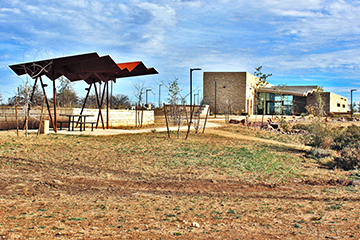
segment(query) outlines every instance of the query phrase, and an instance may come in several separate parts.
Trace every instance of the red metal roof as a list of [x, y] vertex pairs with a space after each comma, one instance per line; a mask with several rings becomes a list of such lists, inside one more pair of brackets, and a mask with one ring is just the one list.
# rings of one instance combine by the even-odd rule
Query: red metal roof
[[123, 63], [119, 63], [117, 64], [120, 69], [122, 70], [126, 68], [127, 69], [131, 72], [131, 71], [142, 62], [139, 61], [137, 62], [133, 62]]
[[76, 81], [83, 80], [88, 83], [115, 80], [118, 78], [129, 77], [152, 74], [157, 74], [158, 72], [153, 68], [147, 68], [141, 61], [125, 63], [118, 63], [117, 65], [109, 55], [100, 57], [97, 53], [87, 53], [89, 54], [84, 54], [58, 58], [44, 60], [12, 65], [9, 67], [18, 75], [28, 74], [30, 77], [34, 78], [45, 75], [50, 79], [54, 81], [61, 76], [65, 76], [71, 81]]

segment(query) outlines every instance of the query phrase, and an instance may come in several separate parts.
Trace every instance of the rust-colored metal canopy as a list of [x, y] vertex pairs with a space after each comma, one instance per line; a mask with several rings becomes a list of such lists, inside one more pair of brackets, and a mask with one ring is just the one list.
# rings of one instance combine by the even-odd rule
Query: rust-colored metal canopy
[[71, 81], [76, 81], [83, 80], [90, 84], [94, 82], [105, 82], [111, 80], [115, 81], [118, 78], [138, 76], [152, 74], [159, 74], [154, 68], [148, 68], [140, 61], [136, 62], [122, 63], [116, 64], [112, 58], [108, 55], [100, 57], [96, 52], [84, 54], [50, 59], [38, 61], [23, 63], [9, 66], [18, 76], [26, 74], [35, 79], [35, 78], [45, 75], [53, 81], [63, 75]]

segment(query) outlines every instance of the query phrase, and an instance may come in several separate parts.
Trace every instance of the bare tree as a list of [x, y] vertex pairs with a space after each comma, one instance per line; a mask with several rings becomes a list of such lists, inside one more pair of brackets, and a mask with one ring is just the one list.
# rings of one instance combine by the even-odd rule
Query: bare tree
[[[258, 92], [261, 88], [263, 88], [268, 84], [267, 79], [268, 77], [272, 76], [272, 73], [268, 74], [266, 74], [262, 73], [262, 66], [257, 67], [259, 68], [255, 68], [255, 70], [254, 75], [258, 78], [255, 84], [252, 84], [251, 89], [253, 89], [254, 98], [255, 102], [254, 105], [256, 109], [255, 116], [255, 125], [256, 123], [256, 119], [258, 112], [258, 103], [260, 99]], [[265, 100], [262, 104], [264, 105], [262, 106], [261, 106], [263, 110], [262, 115], [262, 123], [260, 124], [263, 124], [263, 121], [265, 108], [264, 103], [265, 105]]]
[[57, 93], [57, 102], [60, 107], [68, 107], [77, 106], [79, 103], [79, 98], [76, 93], [71, 84], [71, 81], [64, 77], [60, 77], [59, 79], [60, 83], [60, 88], [58, 92]]
[[133, 93], [135, 97], [137, 100], [137, 104], [140, 106], [142, 104], [143, 100], [143, 95], [144, 95], [147, 88], [144, 81], [139, 80], [136, 82], [132, 82], [133, 88]]

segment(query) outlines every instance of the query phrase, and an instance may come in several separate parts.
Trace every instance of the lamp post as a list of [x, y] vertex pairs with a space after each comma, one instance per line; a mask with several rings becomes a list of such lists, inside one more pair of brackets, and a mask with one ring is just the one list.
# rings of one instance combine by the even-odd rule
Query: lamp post
[[[196, 106], [196, 95], [198, 98], [199, 99], [199, 94], [197, 93], [198, 94], [194, 94], [194, 103]], [[199, 101], [199, 100], [198, 100], [198, 101]]]
[[151, 89], [146, 89], [146, 105], [148, 105], [148, 91], [151, 91]]
[[350, 104], [351, 112], [351, 121], [353, 118], [353, 100], [352, 99], [353, 91], [357, 91], [357, 89], [351, 89], [351, 106]]
[[201, 70], [201, 68], [190, 68], [190, 112], [192, 115], [192, 72], [197, 70]]
[[217, 100], [217, 81], [215, 81], [215, 103], [214, 116], [216, 119], [217, 108], [216, 110]]
[[159, 87], [159, 109], [161, 106], [161, 86], [164, 84], [160, 84]]
[[198, 97], [198, 105], [200, 105], [200, 90], [198, 90], [198, 95], [197, 93]]

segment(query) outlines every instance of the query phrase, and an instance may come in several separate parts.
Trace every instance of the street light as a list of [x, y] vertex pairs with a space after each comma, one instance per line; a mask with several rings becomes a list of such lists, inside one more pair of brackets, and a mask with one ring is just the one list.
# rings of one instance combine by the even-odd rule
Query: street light
[[[199, 99], [199, 94], [198, 93], [197, 94], [194, 94], [194, 104], [196, 105], [196, 96], [198, 96], [198, 99]], [[199, 101], [199, 100], [198, 100]]]
[[216, 110], [217, 101], [217, 81], [215, 81], [215, 104], [214, 115], [215, 119], [216, 117], [217, 108]]
[[198, 97], [198, 105], [200, 105], [200, 90], [198, 90], [198, 95], [197, 93]]
[[197, 70], [201, 70], [201, 68], [190, 68], [190, 112], [192, 115], [192, 72]]
[[148, 91], [151, 91], [151, 89], [146, 89], [146, 105], [148, 105]]
[[357, 89], [351, 89], [351, 106], [350, 104], [351, 110], [351, 121], [353, 118], [353, 100], [352, 99], [353, 91], [357, 91]]
[[161, 106], [161, 86], [163, 86], [163, 84], [160, 84], [159, 87], [159, 109]]

